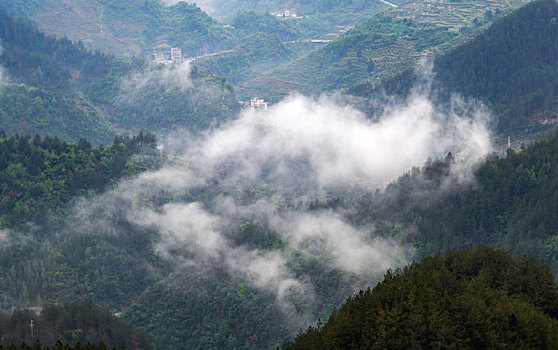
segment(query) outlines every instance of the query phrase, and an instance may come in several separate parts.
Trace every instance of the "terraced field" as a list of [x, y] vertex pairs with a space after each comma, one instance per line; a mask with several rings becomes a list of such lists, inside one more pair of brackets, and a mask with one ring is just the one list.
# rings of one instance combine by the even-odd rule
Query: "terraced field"
[[369, 81], [376, 84], [384, 79], [389, 78], [414, 65], [422, 56], [431, 56], [445, 52], [470, 39], [497, 19], [529, 2], [531, 0], [481, 0], [467, 1], [428, 0], [412, 2], [386, 11], [373, 17], [363, 24], [356, 27], [336, 40], [313, 52], [304, 57], [251, 80], [240, 87], [240, 96], [258, 95], [272, 101], [278, 99], [294, 90], [306, 94], [318, 94], [325, 91], [346, 88], [358, 83]]

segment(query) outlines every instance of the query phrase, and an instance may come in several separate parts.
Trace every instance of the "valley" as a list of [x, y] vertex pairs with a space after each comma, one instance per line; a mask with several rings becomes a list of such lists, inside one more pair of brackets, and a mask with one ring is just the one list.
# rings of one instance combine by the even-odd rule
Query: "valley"
[[436, 348], [445, 345], [460, 348], [554, 348], [558, 326], [558, 157], [558, 69], [558, 3], [554, 0], [301, 1], [293, 0], [210, 0], [197, 5], [179, 1], [142, 0], [137, 2], [62, 0], [34, 1], [0, 0], [0, 349], [106, 349], [221, 349]]

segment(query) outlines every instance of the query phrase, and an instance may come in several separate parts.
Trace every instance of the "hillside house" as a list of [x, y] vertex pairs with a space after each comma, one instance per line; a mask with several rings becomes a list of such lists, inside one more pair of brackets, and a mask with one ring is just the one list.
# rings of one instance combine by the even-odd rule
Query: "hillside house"
[[268, 108], [268, 102], [265, 102], [264, 99], [260, 99], [256, 97], [255, 97], [251, 99], [250, 104], [251, 108], [257, 110], [262, 109], [267, 110]]
[[171, 61], [176, 62], [181, 62], [182, 60], [182, 52], [180, 48], [174, 47], [175, 48], [171, 48]]

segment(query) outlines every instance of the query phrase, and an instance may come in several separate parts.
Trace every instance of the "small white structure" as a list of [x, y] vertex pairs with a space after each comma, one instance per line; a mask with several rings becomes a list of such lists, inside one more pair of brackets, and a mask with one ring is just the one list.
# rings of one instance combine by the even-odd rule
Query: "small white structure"
[[295, 18], [297, 17], [296, 13], [295, 13], [290, 10], [284, 10], [284, 11], [272, 13], [273, 14], [274, 14], [278, 17], [282, 18], [283, 19], [291, 17]]
[[257, 97], [255, 97], [251, 99], [250, 104], [251, 108], [254, 109], [262, 109], [267, 110], [268, 108], [268, 102], [265, 102], [264, 99], [261, 99]]
[[174, 47], [175, 48], [171, 48], [171, 61], [176, 62], [181, 62], [182, 60], [182, 52], [180, 48]]
[[157, 63], [162, 63], [167, 60], [167, 58], [164, 52], [156, 51], [153, 52], [154, 62]]

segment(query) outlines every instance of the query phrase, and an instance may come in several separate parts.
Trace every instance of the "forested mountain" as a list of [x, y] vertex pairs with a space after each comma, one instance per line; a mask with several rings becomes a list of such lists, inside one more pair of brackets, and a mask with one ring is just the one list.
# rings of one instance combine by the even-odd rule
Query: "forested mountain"
[[226, 272], [208, 269], [202, 273], [197, 272], [193, 267], [173, 274], [149, 288], [126, 309], [122, 318], [154, 335], [157, 344], [164, 344], [173, 349], [185, 348], [196, 349], [210, 348], [223, 349], [243, 348], [270, 349], [288, 341], [292, 332], [287, 317], [275, 303], [273, 297], [257, 290], [245, 283], [230, 283]]
[[210, 56], [203, 57], [195, 60], [194, 65], [201, 69], [210, 71], [225, 77], [233, 84], [238, 84], [251, 79], [283, 63], [290, 61], [297, 54], [281, 42], [280, 38], [273, 34], [259, 33], [245, 37], [240, 45], [231, 50], [226, 51]]
[[368, 195], [352, 204], [355, 209], [352, 219], [362, 225], [382, 221], [381, 230], [393, 235], [404, 234], [414, 247], [416, 259], [444, 252], [448, 249], [485, 245], [507, 250], [512, 253], [525, 254], [551, 265], [554, 275], [558, 275], [557, 235], [554, 228], [558, 219], [558, 210], [556, 206], [558, 163], [557, 154], [558, 134], [554, 133], [517, 152], [509, 149], [505, 158], [494, 155], [482, 163], [472, 174], [474, 182], [467, 185], [451, 184], [451, 169], [457, 165], [451, 154], [445, 159], [433, 162], [422, 169], [414, 169], [387, 187], [384, 191]]
[[[558, 26], [556, 22], [558, 15], [558, 4], [554, 1], [537, 1], [522, 8], [499, 21], [472, 41], [434, 60], [434, 95], [443, 102], [451, 99], [452, 94], [457, 93], [467, 98], [476, 98], [486, 103], [496, 115], [495, 125], [498, 133], [511, 134], [527, 134], [551, 128], [556, 122], [557, 109], [556, 98], [558, 94], [558, 71], [556, 67], [558, 63]], [[370, 84], [357, 85], [348, 90], [358, 96], [373, 96], [375, 91], [381, 95], [385, 90], [389, 95], [406, 95], [415, 83], [413, 71], [409, 71], [386, 82], [377, 90]]]
[[557, 287], [548, 268], [535, 260], [524, 257], [513, 258], [505, 252], [482, 247], [469, 250], [447, 252], [444, 256], [430, 257], [419, 263], [408, 266], [401, 270], [388, 271], [383, 281], [371, 290], [363, 291], [348, 299], [341, 308], [333, 313], [325, 324], [310, 328], [297, 336], [295, 342], [287, 345], [283, 349], [428, 349], [453, 347], [465, 349], [512, 348], [552, 349], [557, 347], [558, 299]]
[[216, 49], [228, 36], [228, 30], [195, 6], [182, 2], [168, 8], [159, 0], [136, 1], [124, 3], [110, 0], [78, 1], [69, 3], [61, 0], [35, 1], [1, 0], [2, 4], [13, 14], [30, 18], [38, 23], [42, 31], [62, 36], [66, 36], [72, 40], [81, 40], [89, 48], [123, 56], [142, 56], [153, 51], [158, 45], [179, 46], [189, 55], [194, 55], [198, 49]]
[[[0, 248], [0, 309], [5, 310], [13, 306], [21, 307], [48, 302], [57, 303], [73, 301], [81, 296], [103, 301], [105, 305], [117, 305], [127, 298], [125, 290], [151, 277], [144, 275], [141, 279], [141, 266], [136, 266], [138, 275], [134, 275], [128, 264], [132, 258], [130, 252], [138, 246], [122, 242], [110, 244], [110, 240], [104, 241], [105, 251], [110, 246], [115, 255], [102, 257], [95, 247], [103, 241], [99, 238], [78, 236], [56, 237], [67, 223], [65, 218], [72, 201], [81, 196], [90, 197], [107, 189], [122, 177], [128, 177], [148, 169], [155, 168], [161, 162], [152, 135], [142, 135], [132, 138], [115, 138], [114, 143], [107, 147], [93, 148], [84, 139], [77, 144], [68, 144], [56, 138], [6, 137], [1, 133], [0, 142]], [[127, 283], [121, 275], [117, 278], [110, 272], [117, 273], [119, 268], [127, 270], [129, 274]], [[118, 279], [119, 284], [103, 292], [101, 285], [112, 285]], [[124, 264], [118, 268], [117, 260]], [[89, 255], [87, 262], [81, 259]], [[102, 277], [97, 274], [103, 270]]]
[[373, 14], [390, 6], [380, 1], [348, 1], [344, 2], [322, 1], [309, 2], [305, 1], [230, 1], [208, 4], [202, 7], [218, 17], [227, 17], [227, 23], [232, 20], [233, 27], [219, 23], [197, 7], [195, 2], [150, 0], [130, 3], [124, 5], [114, 1], [103, 0], [67, 2], [60, 0], [34, 1], [2, 0], [2, 4], [13, 14], [30, 18], [38, 23], [41, 30], [58, 35], [64, 35], [73, 40], [82, 40], [86, 46], [121, 56], [147, 56], [155, 49], [163, 47], [181, 47], [185, 55], [194, 56], [200, 52], [212, 52], [231, 47], [230, 38], [233, 42], [246, 36], [243, 30], [236, 31], [238, 22], [234, 17], [243, 12], [256, 12], [262, 17], [288, 10], [293, 14], [298, 14], [299, 18], [283, 22], [283, 26], [298, 27], [302, 32], [335, 33], [340, 29], [335, 26], [348, 26], [358, 24]]
[[[377, 0], [368, 1], [360, 0], [345, 0], [341, 1], [321, 0], [302, 1], [300, 0], [250, 0], [246, 1], [236, 0], [231, 1], [219, 0], [203, 0], [198, 2], [199, 5], [213, 15], [219, 17], [228, 17], [232, 16], [236, 13], [253, 9], [257, 9], [261, 12], [280, 12], [288, 10], [298, 15], [306, 15], [325, 14], [334, 15], [337, 13], [352, 13], [365, 12], [378, 7], [388, 8], [389, 5]], [[395, 0], [390, 3], [397, 5], [407, 2], [403, 0]]]
[[[61, 0], [41, 2], [22, 2], [18, 0], [2, 0], [0, 4], [5, 6], [12, 15], [29, 17], [37, 22], [41, 30], [82, 42], [85, 47], [123, 57], [138, 57], [152, 59], [154, 51], [170, 53], [170, 47], [180, 47], [185, 58], [202, 56], [199, 66], [212, 72], [226, 77], [237, 83], [243, 82], [306, 54], [317, 47], [309, 41], [313, 39], [333, 39], [355, 25], [361, 23], [374, 14], [391, 6], [384, 2], [378, 1], [367, 2], [289, 3], [284, 6], [295, 6], [304, 12], [305, 16], [278, 17], [276, 11], [267, 10], [271, 4], [259, 3], [252, 6], [236, 6], [227, 24], [218, 23], [197, 7], [182, 1], [165, 2], [160, 0], [151, 0], [123, 5], [113, 1], [101, 0], [68, 3]], [[260, 33], [278, 36], [278, 41]], [[228, 4], [219, 4], [220, 9], [228, 8]]]
[[[177, 349], [187, 344], [189, 348], [224, 347], [243, 347], [270, 348], [288, 340], [294, 330], [290, 316], [298, 320], [300, 313], [307, 315], [329, 313], [351, 290], [355, 278], [327, 264], [327, 260], [295, 255], [297, 273], [318, 287], [313, 305], [302, 303], [288, 313], [278, 304], [272, 292], [256, 288], [242, 279], [231, 276], [229, 271], [209, 266], [202, 270], [172, 263], [153, 245], [161, 239], [160, 232], [142, 227], [131, 221], [128, 205], [135, 207], [141, 205], [141, 201], [128, 202], [126, 198], [110, 199], [111, 188], [118, 186], [132, 193], [142, 189], [133, 184], [139, 173], [159, 168], [163, 160], [155, 146], [153, 135], [140, 135], [133, 138], [116, 138], [112, 145], [105, 147], [91, 147], [84, 139], [78, 144], [68, 144], [53, 138], [5, 137], [0, 138], [0, 175], [2, 179], [0, 204], [0, 307], [6, 311], [13, 307], [22, 308], [87, 299], [114, 310], [123, 311], [122, 317], [150, 334], [155, 343]], [[230, 231], [240, 245], [254, 245], [270, 251], [281, 247], [284, 243], [273, 233], [251, 222], [239, 222], [230, 225]], [[62, 338], [73, 344], [89, 333], [80, 326], [70, 327], [77, 335]], [[212, 201], [219, 193], [195, 192], [187, 195], [191, 199]], [[153, 190], [158, 199], [152, 205], [165, 205], [172, 197], [169, 192]], [[41, 341], [47, 343], [57, 336], [49, 330]], [[108, 342], [97, 333], [84, 340]], [[14, 335], [13, 341], [30, 341], [27, 337]], [[90, 203], [97, 203], [101, 206], [91, 212]], [[247, 193], [245, 200], [250, 200], [255, 195]], [[125, 181], [132, 181], [128, 188]]]
[[[158, 38], [149, 30], [133, 37], [151, 46], [191, 40], [193, 51], [206, 35], [225, 45], [222, 51], [199, 56], [193, 63], [150, 64], [140, 59], [121, 60], [109, 55], [87, 51], [87, 44], [43, 35], [30, 23], [0, 11], [1, 64], [0, 117], [0, 200], [0, 311], [0, 333], [10, 342], [35, 343], [27, 332], [32, 318], [41, 343], [68, 349], [78, 341], [136, 348], [200, 349], [215, 348], [303, 348], [389, 347], [428, 348], [450, 344], [463, 348], [551, 346], [556, 343], [557, 289], [552, 276], [558, 276], [558, 152], [558, 132], [505, 154], [489, 154], [491, 139], [483, 110], [474, 102], [446, 103], [454, 91], [483, 100], [501, 115], [500, 131], [522, 125], [526, 119], [513, 113], [546, 111], [545, 122], [554, 121], [554, 69], [557, 4], [550, 0], [537, 1], [503, 20], [498, 19], [524, 1], [498, 2], [426, 1], [406, 4], [377, 16], [299, 61], [279, 89], [304, 85], [311, 93], [347, 87], [366, 79], [372, 83], [352, 87], [355, 96], [291, 97], [265, 110], [241, 110], [232, 84], [252, 83], [274, 66], [291, 61], [306, 50], [304, 22], [251, 11], [236, 13], [231, 27], [221, 26], [194, 6], [183, 3], [168, 6], [149, 0], [126, 6], [116, 1], [68, 2], [68, 12], [81, 8], [85, 19], [105, 5], [102, 19], [118, 14], [135, 17], [126, 23], [144, 23], [152, 12], [159, 26], [177, 25]], [[434, 61], [440, 80], [415, 94], [408, 94], [414, 81], [409, 73], [387, 83], [384, 90], [395, 96], [378, 115], [360, 113], [359, 106], [383, 104], [373, 83], [409, 66], [420, 56], [441, 53], [470, 38], [496, 20], [495, 26], [468, 44]], [[323, 16], [342, 9], [360, 11], [372, 2], [307, 2], [308, 9]], [[9, 10], [38, 16], [60, 2], [12, 2]], [[244, 91], [244, 98], [255, 92], [278, 91], [274, 81], [266, 80], [261, 89]], [[296, 333], [334, 312], [329, 322], [307, 330], [290, 343]], [[481, 245], [529, 256], [515, 258], [487, 247], [454, 251]], [[333, 311], [354, 292], [345, 307]], [[40, 317], [24, 309], [41, 310]], [[190, 27], [192, 16], [201, 22]], [[164, 135], [159, 139], [145, 130]], [[550, 270], [533, 259], [548, 263]], [[474, 76], [477, 69], [487, 77]]]
[[58, 39], [41, 33], [29, 21], [14, 18], [0, 7], [0, 37], [3, 48], [0, 58], [3, 80], [0, 89], [0, 121], [3, 132], [26, 135], [57, 136], [63, 140], [76, 142], [84, 137], [94, 144], [110, 144], [115, 134], [139, 131], [162, 132], [179, 128], [203, 128], [217, 124], [232, 117], [239, 109], [233, 89], [225, 80], [214, 75], [198, 71], [192, 73], [188, 64], [165, 66], [150, 66], [145, 62], [138, 60], [123, 62], [112, 56], [89, 52], [81, 42], [73, 43], [66, 38]]
[[89, 343], [101, 346], [105, 345], [108, 349], [125, 347], [132, 349], [136, 348], [149, 349], [152, 345], [146, 335], [127, 324], [122, 320], [117, 318], [108, 310], [102, 309], [87, 300], [65, 306], [47, 306], [37, 315], [33, 311], [19, 310], [8, 315], [0, 314], [0, 327], [2, 334], [2, 345], [14, 344], [19, 345], [23, 342], [31, 346], [39, 339], [42, 344], [53, 347], [57, 342], [73, 344], [79, 343], [85, 345]]
[[[116, 236], [112, 230], [77, 236], [56, 234], [66, 214], [52, 210], [52, 223], [38, 222], [40, 229], [22, 226], [23, 232], [30, 230], [38, 240], [20, 242], [12, 232], [2, 254], [2, 296], [4, 306], [40, 304], [44, 301], [74, 300], [83, 295], [117, 309], [125, 304], [123, 317], [150, 334], [156, 343], [179, 349], [184, 343], [193, 348], [237, 346], [263, 348], [271, 347], [289, 339], [289, 314], [278, 308], [271, 295], [240, 280], [230, 279], [228, 272], [208, 267], [201, 271], [194, 267], [172, 268], [152, 250], [151, 243], [158, 235], [130, 224], [123, 213], [113, 213], [112, 219], [120, 233]], [[403, 235], [414, 248], [416, 260], [455, 247], [488, 244], [550, 262], [556, 273], [556, 239], [553, 228], [556, 220], [556, 154], [558, 135], [552, 135], [520, 152], [509, 151], [506, 158], [492, 157], [475, 171], [473, 184], [448, 184], [448, 177], [456, 161], [450, 156], [409, 173], [383, 191], [352, 201], [337, 200], [306, 203], [311, 210], [344, 207], [348, 222], [365, 227], [376, 222], [377, 234], [389, 236]], [[511, 308], [515, 314], [534, 315], [529, 304], [519, 304], [513, 295], [504, 300], [492, 284], [481, 290], [463, 288], [475, 276], [491, 281], [497, 275], [496, 285], [512, 285], [530, 298], [528, 285], [520, 287], [505, 278], [518, 276], [517, 269], [530, 271], [525, 276], [553, 280], [548, 271], [539, 270], [531, 260], [520, 259], [514, 263], [500, 253], [480, 250], [468, 257], [466, 253], [449, 253], [453, 261], [467, 265], [469, 260], [496, 259], [503, 264], [490, 264], [505, 270], [473, 270], [476, 275], [456, 276], [454, 293], [465, 293], [462, 299], [448, 294], [448, 300], [469, 300], [465, 305], [477, 305], [485, 300], [499, 304], [498, 310]], [[313, 283], [317, 292], [312, 302], [327, 312], [351, 292], [351, 276], [327, 267], [327, 259], [323, 261], [301, 255], [292, 260], [298, 272]], [[133, 174], [158, 164], [157, 152], [149, 135], [133, 140], [117, 140], [123, 145], [106, 147], [108, 154], [120, 149], [128, 155], [118, 160], [120, 174]], [[244, 244], [273, 248], [285, 244], [264, 227], [253, 224], [241, 224], [233, 237]], [[11, 138], [4, 141], [19, 147], [39, 145], [43, 149], [51, 141]], [[67, 145], [66, 153], [77, 155], [80, 147], [88, 151], [78, 153], [82, 155], [101, 153], [82, 142], [82, 145]], [[57, 193], [59, 185], [40, 190], [45, 194], [38, 199], [50, 207], [60, 206], [58, 200], [47, 201], [48, 193]], [[482, 342], [487, 339], [480, 327], [478, 333], [463, 333], [464, 341]], [[543, 330], [548, 326], [546, 316], [538, 315], [524, 321], [539, 322], [536, 329]], [[85, 181], [84, 189], [70, 190], [69, 196], [95, 190], [98, 185]], [[494, 311], [488, 308], [468, 325], [473, 328]], [[26, 196], [4, 210], [16, 216]], [[522, 339], [499, 334], [494, 337], [509, 345]], [[447, 325], [457, 321], [451, 312], [446, 318], [439, 316], [441, 324]], [[16, 155], [10, 162], [20, 162], [31, 169], [31, 164]], [[419, 335], [409, 335], [408, 341], [427, 341]], [[520, 280], [516, 283], [536, 283], [540, 290], [541, 280]], [[431, 289], [432, 293], [416, 296], [434, 298], [439, 289]], [[63, 157], [68, 162], [81, 163], [81, 158]], [[536, 305], [550, 307], [551, 303], [539, 300]], [[438, 276], [429, 272], [420, 272], [418, 276]], [[49, 174], [48, 167], [42, 166], [40, 174]], [[76, 174], [75, 178], [88, 179], [88, 175]], [[140, 145], [143, 151], [127, 152]], [[8, 154], [18, 153], [17, 148], [9, 148]], [[187, 196], [206, 196], [210, 194], [191, 193]], [[534, 333], [541, 341], [547, 336]], [[9, 191], [4, 198], [14, 198]], [[148, 266], [157, 266], [157, 273]], [[144, 154], [139, 159], [132, 154]], [[311, 307], [302, 301], [301, 307]], [[507, 312], [501, 317], [511, 317]]]
[[259, 92], [262, 96], [279, 97], [293, 90], [305, 93], [318, 94], [325, 91], [347, 88], [357, 83], [368, 81], [375, 84], [415, 65], [419, 58], [446, 52], [471, 38], [495, 20], [507, 13], [530, 1], [524, 0], [505, 2], [482, 1], [450, 2], [433, 0], [431, 1], [411, 2], [394, 9], [377, 14], [367, 21], [344, 34], [332, 42], [291, 63], [285, 65], [252, 80], [242, 85], [243, 93], [252, 94]]
[[15, 19], [0, 7], [0, 38], [3, 49], [0, 58], [0, 64], [5, 72], [3, 84], [0, 94], [1, 109], [0, 118], [3, 130], [7, 132], [18, 132], [32, 135], [36, 133], [56, 135], [64, 139], [76, 141], [86, 136], [91, 142], [101, 142], [108, 143], [115, 133], [109, 122], [72, 83], [73, 78], [71, 72], [78, 76], [83, 74], [85, 79], [91, 79], [110, 70], [118, 71], [121, 67], [100, 54], [93, 55], [86, 52], [66, 39], [56, 39], [40, 33], [28, 22]]
[[26, 136], [15, 136], [7, 137], [5, 133], [0, 132], [0, 173], [2, 180], [0, 191], [0, 228], [17, 226], [32, 221], [40, 224], [46, 222], [54, 216], [61, 215], [61, 211], [69, 201], [77, 197], [103, 191], [108, 185], [117, 181], [125, 174], [133, 174], [147, 169], [152, 166], [140, 159], [135, 160], [134, 156], [146, 149], [151, 150], [156, 146], [153, 135], [140, 135], [131, 139], [115, 138], [113, 144], [102, 148], [93, 148], [84, 138], [77, 144], [69, 144], [57, 138], [46, 137], [42, 140], [38, 135], [33, 138]]

